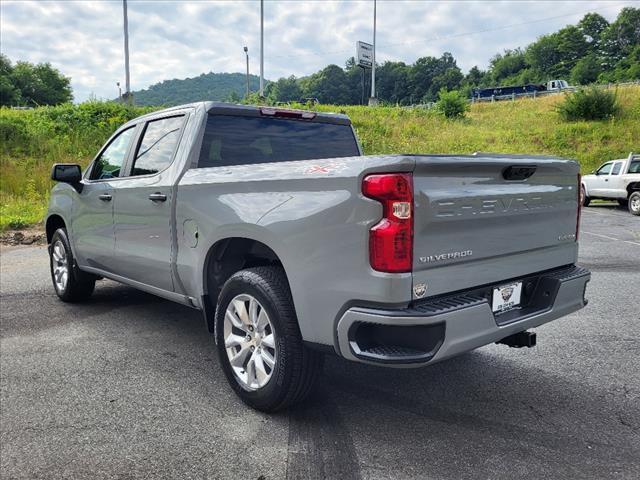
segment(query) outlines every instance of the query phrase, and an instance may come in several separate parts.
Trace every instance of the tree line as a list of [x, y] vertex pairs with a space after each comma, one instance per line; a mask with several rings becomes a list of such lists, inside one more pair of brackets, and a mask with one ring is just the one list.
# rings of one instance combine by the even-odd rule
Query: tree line
[[[441, 90], [457, 90], [469, 98], [473, 88], [482, 87], [544, 83], [552, 79], [564, 79], [575, 85], [640, 80], [640, 8], [625, 7], [619, 14], [614, 22], [610, 23], [598, 13], [588, 13], [575, 25], [569, 25], [554, 33], [543, 35], [526, 47], [507, 50], [492, 57], [487, 71], [474, 66], [466, 75], [462, 72], [453, 56], [447, 52], [438, 58], [429, 56], [420, 58], [412, 64], [388, 61], [376, 66], [376, 95], [382, 102], [404, 105], [436, 101]], [[265, 94], [271, 102], [286, 102], [314, 98], [323, 103], [340, 104], [364, 104], [370, 91], [370, 70], [365, 75], [352, 56], [346, 63], [344, 69], [337, 65], [330, 65], [310, 76], [281, 78], [268, 84]]]

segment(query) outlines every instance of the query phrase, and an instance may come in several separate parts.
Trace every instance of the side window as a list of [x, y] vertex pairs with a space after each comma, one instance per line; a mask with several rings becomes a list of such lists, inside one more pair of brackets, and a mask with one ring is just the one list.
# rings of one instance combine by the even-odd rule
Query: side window
[[130, 127], [115, 137], [94, 163], [89, 180], [98, 180], [116, 178], [120, 176], [122, 166], [136, 127]]
[[158, 173], [168, 167], [171, 163], [178, 143], [180, 131], [184, 120], [184, 116], [179, 116], [150, 121], [147, 123], [139, 146], [135, 158], [131, 174], [132, 176], [152, 174]]
[[618, 175], [621, 169], [622, 163], [623, 162], [616, 162], [613, 167], [612, 172], [611, 170], [611, 175]]
[[632, 161], [628, 170], [628, 173], [640, 173], [640, 161]]
[[598, 169], [597, 173], [600, 175], [607, 175], [610, 173], [612, 165], [612, 163], [606, 163]]

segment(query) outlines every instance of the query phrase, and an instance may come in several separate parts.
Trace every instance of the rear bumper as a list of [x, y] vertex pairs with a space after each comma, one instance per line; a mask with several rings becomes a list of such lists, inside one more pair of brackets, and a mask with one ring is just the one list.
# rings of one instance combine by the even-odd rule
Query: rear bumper
[[[405, 309], [349, 308], [337, 323], [337, 339], [340, 352], [343, 357], [356, 361], [393, 366], [419, 366], [437, 362], [497, 341], [511, 335], [543, 324], [580, 309], [586, 305], [585, 292], [587, 283], [590, 279], [590, 272], [580, 267], [571, 266], [506, 281], [416, 303]], [[529, 292], [523, 296], [522, 307], [497, 315], [491, 311], [490, 294], [494, 286], [521, 280]]]

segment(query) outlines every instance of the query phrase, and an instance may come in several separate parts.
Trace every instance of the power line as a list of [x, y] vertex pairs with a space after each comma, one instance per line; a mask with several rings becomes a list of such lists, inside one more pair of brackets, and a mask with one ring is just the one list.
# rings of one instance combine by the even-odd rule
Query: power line
[[[418, 43], [425, 43], [485, 33], [523, 26], [531, 24], [544, 22], [561, 18], [571, 17], [608, 9], [623, 7], [626, 4], [619, 4], [578, 12], [548, 17], [522, 22], [484, 29], [441, 36], [437, 36], [425, 39], [410, 40], [405, 42], [393, 43], [380, 46], [379, 48], [385, 48]], [[342, 49], [344, 50], [307, 52], [303, 54], [285, 55], [274, 55], [270, 58], [297, 58], [311, 55], [322, 56], [335, 55], [349, 52], [352, 50]]]

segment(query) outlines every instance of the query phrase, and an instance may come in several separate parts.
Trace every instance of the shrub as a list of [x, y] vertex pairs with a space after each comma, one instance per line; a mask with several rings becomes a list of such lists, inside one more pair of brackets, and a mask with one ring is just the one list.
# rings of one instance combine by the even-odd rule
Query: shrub
[[439, 99], [435, 106], [436, 110], [447, 118], [457, 118], [464, 117], [465, 113], [469, 108], [469, 103], [463, 95], [457, 91], [448, 91], [442, 90], [439, 94]]
[[565, 100], [559, 105], [557, 109], [562, 118], [568, 121], [585, 120], [601, 120], [609, 118], [613, 116], [617, 113], [619, 108], [615, 93], [607, 90], [592, 87], [587, 89], [581, 89], [566, 96]]

